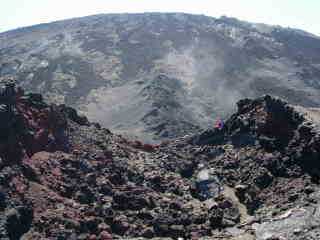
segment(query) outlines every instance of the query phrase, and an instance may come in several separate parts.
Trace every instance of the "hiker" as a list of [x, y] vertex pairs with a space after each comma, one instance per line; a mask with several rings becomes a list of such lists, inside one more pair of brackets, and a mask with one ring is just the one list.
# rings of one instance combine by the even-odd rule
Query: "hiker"
[[214, 128], [220, 130], [222, 130], [224, 126], [224, 124], [223, 120], [219, 119], [215, 122]]

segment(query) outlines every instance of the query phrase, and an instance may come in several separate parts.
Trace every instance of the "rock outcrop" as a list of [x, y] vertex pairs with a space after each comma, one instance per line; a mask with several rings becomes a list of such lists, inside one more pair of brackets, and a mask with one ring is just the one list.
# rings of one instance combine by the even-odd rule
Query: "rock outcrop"
[[307, 110], [303, 112], [279, 99], [267, 96], [253, 100], [245, 99], [238, 102], [238, 111], [225, 121], [221, 129], [214, 129], [155, 145], [128, 140], [88, 121], [71, 108], [61, 105], [47, 105], [40, 95], [23, 93], [20, 89], [11, 108], [7, 107], [7, 102], [3, 101], [1, 110], [0, 173], [0, 239], [92, 239], [177, 239], [262, 239], [317, 239], [320, 229], [319, 215], [320, 143], [318, 128], [308, 115]]

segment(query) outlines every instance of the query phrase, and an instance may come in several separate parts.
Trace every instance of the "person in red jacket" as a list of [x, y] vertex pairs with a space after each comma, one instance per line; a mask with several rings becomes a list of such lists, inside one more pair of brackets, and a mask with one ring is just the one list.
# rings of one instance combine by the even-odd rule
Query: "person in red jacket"
[[224, 126], [224, 123], [222, 119], [218, 119], [215, 123], [214, 128], [220, 130], [222, 130]]

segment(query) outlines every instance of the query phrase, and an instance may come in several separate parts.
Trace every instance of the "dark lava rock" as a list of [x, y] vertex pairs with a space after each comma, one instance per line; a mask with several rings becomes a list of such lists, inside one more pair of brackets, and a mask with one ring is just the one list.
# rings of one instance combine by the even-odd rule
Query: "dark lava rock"
[[6, 200], [7, 196], [6, 193], [0, 190], [0, 210], [4, 210], [4, 209], [6, 206]]
[[32, 222], [33, 217], [33, 213], [32, 209], [25, 206], [18, 206], [18, 207], [10, 209], [6, 212], [6, 228], [8, 235], [10, 239], [20, 239], [20, 237], [30, 229]]
[[264, 172], [260, 174], [253, 180], [258, 187], [262, 189], [262, 188], [266, 188], [267, 187], [272, 183], [273, 177], [269, 172]]
[[220, 228], [222, 225], [224, 213], [222, 209], [220, 208], [215, 207], [210, 210], [209, 216], [210, 224], [212, 228]]
[[75, 195], [75, 196], [80, 203], [88, 204], [93, 202], [95, 199], [94, 193], [93, 192], [88, 186], [84, 185], [85, 186], [81, 186], [81, 188]]
[[130, 226], [130, 224], [129, 224], [126, 216], [122, 215], [119, 216], [115, 218], [111, 227], [112, 227], [112, 231], [116, 233], [116, 234], [123, 235], [129, 230]]
[[146, 197], [146, 196], [139, 195], [135, 195], [135, 194], [133, 191], [132, 193], [128, 192], [117, 192], [113, 195], [114, 207], [115, 208], [123, 210], [127, 209], [134, 210], [141, 210], [142, 208], [149, 207], [150, 205]]
[[60, 106], [67, 115], [69, 119], [79, 124], [80, 125], [84, 125], [89, 126], [90, 124], [88, 120], [85, 116], [82, 116], [78, 115], [77, 111], [74, 109], [70, 107], [68, 107], [64, 105]]
[[[143, 237], [147, 238], [166, 237], [176, 239], [183, 236], [185, 239], [207, 237], [227, 239], [232, 234], [245, 240], [245, 229], [251, 229], [257, 233], [270, 230], [258, 226], [271, 226], [278, 221], [288, 224], [292, 221], [284, 221], [293, 216], [298, 219], [295, 223], [306, 222], [303, 234], [308, 234], [308, 229], [318, 228], [314, 221], [305, 221], [298, 218], [308, 215], [312, 219], [318, 219], [317, 205], [320, 199], [318, 195], [320, 174], [319, 158], [320, 154], [320, 139], [317, 128], [313, 125], [307, 124], [307, 120], [291, 106], [281, 100], [267, 96], [253, 100], [247, 99], [240, 102], [238, 111], [229, 118], [221, 130], [209, 130], [199, 134], [167, 142], [158, 146], [141, 144], [124, 138], [78, 118], [78, 114], [64, 106], [51, 106], [44, 103], [40, 97], [17, 97], [14, 108], [14, 114], [9, 113], [6, 104], [0, 100], [0, 104], [4, 104], [3, 115], [16, 124], [2, 132], [4, 140], [0, 140], [0, 156], [2, 160], [0, 167], [0, 239], [18, 239], [22, 237], [29, 239], [102, 239]], [[269, 221], [270, 218], [278, 218], [277, 221]], [[296, 233], [294, 240], [300, 240]], [[260, 219], [255, 222], [249, 219]]]

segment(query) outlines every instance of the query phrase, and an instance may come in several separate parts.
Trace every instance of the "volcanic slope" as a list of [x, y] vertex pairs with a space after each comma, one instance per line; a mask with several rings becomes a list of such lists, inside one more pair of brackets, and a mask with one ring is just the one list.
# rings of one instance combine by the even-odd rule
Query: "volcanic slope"
[[216, 118], [229, 116], [234, 110], [235, 103], [242, 98], [249, 97], [253, 98], [266, 94], [272, 94], [285, 99], [292, 103], [310, 107], [319, 107], [320, 49], [320, 38], [300, 30], [250, 23], [224, 17], [217, 19], [200, 15], [194, 15], [178, 13], [146, 13], [144, 14], [116, 14], [98, 15], [38, 25], [7, 32], [0, 34], [0, 76], [13, 75], [25, 89], [43, 94], [46, 99], [57, 104], [63, 103], [72, 106], [86, 114], [90, 120], [96, 121], [118, 133], [125, 133], [151, 142], [183, 136], [211, 126]]

